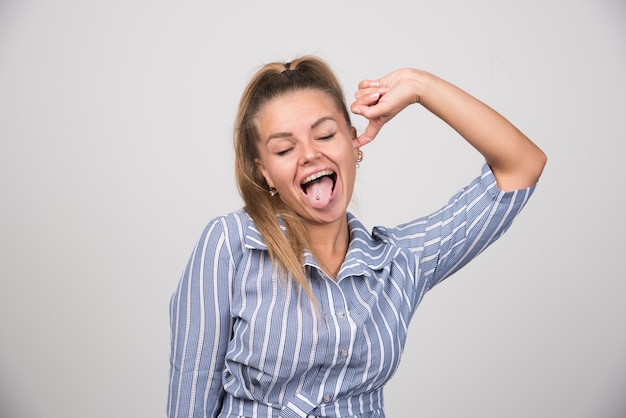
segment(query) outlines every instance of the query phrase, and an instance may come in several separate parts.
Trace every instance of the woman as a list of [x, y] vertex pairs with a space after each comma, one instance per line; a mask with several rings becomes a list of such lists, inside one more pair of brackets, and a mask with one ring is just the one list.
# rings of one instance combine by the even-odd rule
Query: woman
[[[382, 387], [397, 368], [410, 318], [427, 290], [456, 271], [496, 240], [510, 225], [531, 194], [546, 162], [543, 152], [499, 114], [461, 90], [431, 74], [415, 69], [400, 69], [377, 80], [361, 81], [351, 111], [368, 119], [366, 130], [358, 137], [351, 124], [341, 87], [327, 65], [315, 57], [304, 57], [290, 63], [265, 65], [252, 79], [242, 96], [235, 128], [236, 170], [238, 185], [246, 208], [212, 220], [203, 232], [171, 302], [172, 349], [168, 410], [169, 417], [383, 417]], [[481, 174], [437, 212], [394, 228], [376, 227], [371, 234], [347, 210], [352, 194], [358, 162], [364, 157], [360, 148], [375, 138], [382, 126], [407, 106], [417, 102], [446, 122], [483, 155], [486, 161]]]

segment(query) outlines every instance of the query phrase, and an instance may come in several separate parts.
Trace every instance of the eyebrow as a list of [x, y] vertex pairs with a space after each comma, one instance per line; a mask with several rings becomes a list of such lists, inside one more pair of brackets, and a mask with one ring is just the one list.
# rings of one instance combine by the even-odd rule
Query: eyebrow
[[[294, 135], [290, 132], [278, 132], [273, 134], [272, 134], [267, 138], [266, 143], [267, 143], [271, 140], [277, 138], [281, 138], [290, 137]], [[317, 120], [312, 124], [311, 124], [310, 128], [313, 129], [317, 127], [324, 122], [328, 120], [336, 121], [335, 117], [329, 116], [324, 116]]]

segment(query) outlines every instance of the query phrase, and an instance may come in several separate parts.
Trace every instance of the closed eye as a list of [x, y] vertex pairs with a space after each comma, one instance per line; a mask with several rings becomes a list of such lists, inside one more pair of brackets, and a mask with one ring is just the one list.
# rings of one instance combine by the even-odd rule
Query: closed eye
[[328, 140], [333, 138], [335, 134], [336, 133], [334, 133], [318, 138], [320, 140]]
[[287, 155], [293, 148], [288, 148], [290, 149], [281, 150], [283, 151], [276, 152], [276, 155], [281, 156]]

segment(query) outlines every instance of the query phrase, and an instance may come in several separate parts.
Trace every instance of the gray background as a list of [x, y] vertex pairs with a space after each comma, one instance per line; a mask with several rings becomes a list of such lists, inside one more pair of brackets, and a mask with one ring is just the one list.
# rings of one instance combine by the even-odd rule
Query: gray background
[[[240, 93], [255, 69], [264, 62], [312, 52], [331, 62], [351, 98], [359, 79], [379, 77], [398, 67], [411, 66], [431, 71], [466, 89], [504, 114], [545, 150], [550, 159], [534, 198], [503, 240], [427, 296], [414, 319], [402, 366], [385, 391], [389, 417], [523, 417], [616, 418], [626, 416], [626, 287], [623, 269], [626, 89], [626, 2], [617, 0], [507, 1], [273, 1], [257, 2], [26, 0], [0, 0], [0, 409], [2, 417], [157, 417], [165, 415], [169, 345], [168, 301], [202, 228], [210, 218], [241, 207], [233, 178], [232, 123]], [[455, 191], [478, 173], [482, 159], [450, 129], [417, 105], [401, 114], [367, 148], [358, 176], [353, 211], [369, 226], [392, 225], [436, 209]], [[353, 119], [359, 132], [365, 127], [363, 118]]]

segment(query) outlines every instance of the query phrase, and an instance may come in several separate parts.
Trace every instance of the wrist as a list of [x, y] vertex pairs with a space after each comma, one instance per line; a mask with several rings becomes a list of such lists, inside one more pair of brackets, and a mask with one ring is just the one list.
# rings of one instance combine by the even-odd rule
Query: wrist
[[436, 85], [437, 79], [433, 74], [423, 70], [417, 69], [411, 69], [412, 92], [415, 103], [423, 104], [428, 101], [428, 97], [432, 92]]

